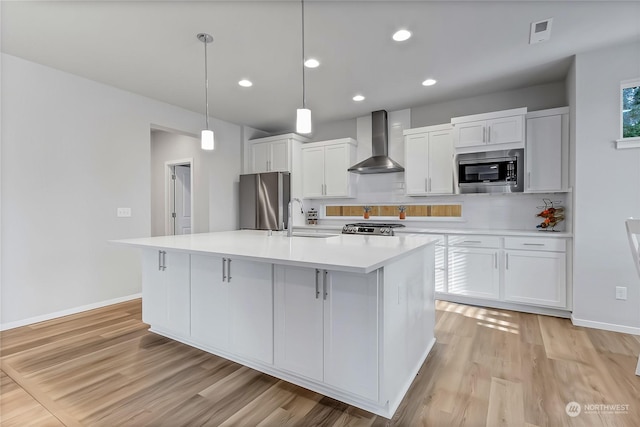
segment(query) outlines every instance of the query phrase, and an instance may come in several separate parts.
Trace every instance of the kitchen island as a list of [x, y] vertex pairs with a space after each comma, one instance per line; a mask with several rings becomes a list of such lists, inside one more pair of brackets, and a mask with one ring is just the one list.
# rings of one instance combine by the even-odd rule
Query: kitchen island
[[434, 238], [415, 235], [394, 237], [349, 235], [287, 237], [283, 232], [237, 231], [119, 240], [113, 242], [142, 248], [143, 321], [149, 324], [151, 331], [198, 348], [388, 418], [394, 413], [435, 342], [434, 273]]

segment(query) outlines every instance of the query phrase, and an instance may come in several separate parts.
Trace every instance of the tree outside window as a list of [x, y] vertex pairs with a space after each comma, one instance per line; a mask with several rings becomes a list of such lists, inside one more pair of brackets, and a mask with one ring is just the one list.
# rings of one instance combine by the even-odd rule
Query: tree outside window
[[622, 138], [635, 138], [640, 137], [640, 80], [621, 85], [622, 93]]

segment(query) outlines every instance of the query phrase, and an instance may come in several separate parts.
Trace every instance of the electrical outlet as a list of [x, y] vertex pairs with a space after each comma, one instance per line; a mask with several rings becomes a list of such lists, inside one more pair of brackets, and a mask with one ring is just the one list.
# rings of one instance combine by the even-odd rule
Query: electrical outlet
[[619, 300], [627, 300], [627, 287], [617, 286], [616, 289], [616, 299]]
[[117, 217], [131, 217], [131, 208], [117, 208]]

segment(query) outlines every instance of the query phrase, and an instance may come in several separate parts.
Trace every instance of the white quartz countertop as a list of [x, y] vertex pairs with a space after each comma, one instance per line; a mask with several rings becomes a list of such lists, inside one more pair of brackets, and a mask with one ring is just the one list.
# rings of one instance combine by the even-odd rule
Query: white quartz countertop
[[242, 230], [173, 236], [165, 236], [119, 240], [112, 240], [111, 243], [127, 245], [144, 248], [162, 249], [199, 254], [226, 256], [234, 258], [288, 265], [327, 269], [358, 273], [368, 273], [425, 246], [436, 243], [437, 239], [429, 236], [408, 235], [389, 237], [385, 236], [337, 235], [329, 237], [287, 237], [285, 232], [273, 232], [270, 237], [267, 231]]
[[[531, 230], [484, 229], [446, 228], [431, 228], [413, 227], [408, 223], [404, 228], [396, 228], [394, 231], [399, 234], [401, 233], [434, 234], [477, 235], [519, 236], [530, 237], [544, 237], [567, 238], [572, 237], [572, 233], [566, 232], [558, 232]], [[335, 225], [305, 225], [303, 226], [294, 226], [294, 230], [307, 231], [316, 230], [319, 232], [331, 232], [340, 233], [343, 226]]]

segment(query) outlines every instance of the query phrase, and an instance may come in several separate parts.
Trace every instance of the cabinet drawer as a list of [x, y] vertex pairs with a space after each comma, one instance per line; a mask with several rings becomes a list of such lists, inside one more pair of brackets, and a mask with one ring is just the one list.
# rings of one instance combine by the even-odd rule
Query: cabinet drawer
[[505, 249], [513, 249], [539, 251], [545, 251], [566, 252], [566, 240], [561, 238], [533, 237], [505, 237]]
[[450, 235], [448, 239], [449, 241], [449, 246], [479, 247], [494, 248], [500, 248], [500, 237], [494, 236], [470, 235]]

